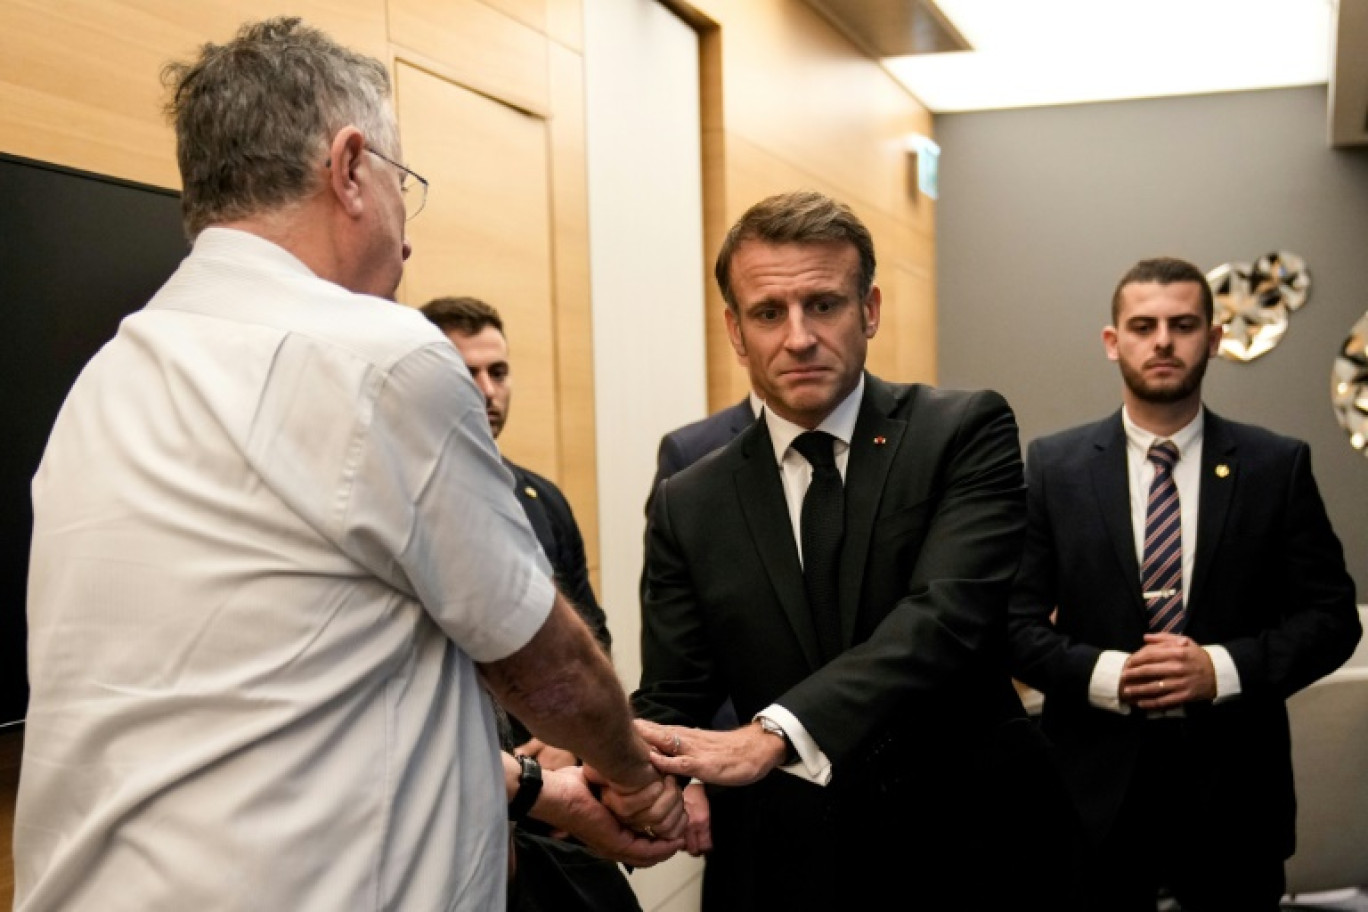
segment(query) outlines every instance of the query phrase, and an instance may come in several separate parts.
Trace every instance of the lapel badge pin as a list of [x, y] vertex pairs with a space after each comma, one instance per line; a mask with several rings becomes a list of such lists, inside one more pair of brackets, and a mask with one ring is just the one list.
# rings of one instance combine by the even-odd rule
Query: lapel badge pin
[[876, 446], [881, 446], [887, 444], [887, 438], [881, 435], [874, 437], [873, 442]]
[[525, 486], [523, 490], [526, 495], [531, 498], [537, 498], [537, 493], [535, 489], [531, 486]]
[[1215, 468], [1215, 475], [1219, 478], [1223, 479], [1227, 477], [1231, 474], [1231, 470], [1229, 466], [1225, 464], [1218, 464]]

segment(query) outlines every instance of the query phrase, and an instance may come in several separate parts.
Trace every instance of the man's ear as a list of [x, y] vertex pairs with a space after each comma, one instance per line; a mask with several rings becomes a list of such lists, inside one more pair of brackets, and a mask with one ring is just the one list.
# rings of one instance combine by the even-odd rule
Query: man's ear
[[1211, 356], [1218, 356], [1220, 349], [1220, 344], [1223, 338], [1225, 330], [1225, 324], [1221, 323], [1215, 323], [1211, 326], [1208, 344], [1208, 354]]
[[881, 312], [881, 290], [877, 284], [871, 286], [869, 293], [863, 305], [863, 320], [864, 332], [867, 339], [873, 339], [877, 333]]
[[747, 356], [744, 338], [741, 332], [737, 316], [730, 306], [725, 306], [724, 311], [724, 317], [729, 338], [734, 351], [738, 358], [744, 360]]
[[358, 179], [358, 171], [363, 168], [366, 148], [363, 134], [356, 127], [348, 125], [334, 135], [329, 148], [329, 189], [347, 214], [353, 217], [359, 217], [363, 209], [363, 202], [360, 183]]
[[1109, 325], [1102, 330], [1102, 338], [1104, 345], [1104, 349], [1109, 360], [1113, 361], [1117, 361], [1119, 357], [1117, 346], [1118, 333], [1115, 327]]

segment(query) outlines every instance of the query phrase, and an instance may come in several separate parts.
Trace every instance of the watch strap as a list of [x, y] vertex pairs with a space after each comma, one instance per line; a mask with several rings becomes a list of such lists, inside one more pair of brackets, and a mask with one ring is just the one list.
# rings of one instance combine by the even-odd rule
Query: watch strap
[[541, 766], [534, 758], [516, 753], [515, 758], [521, 766], [518, 789], [508, 806], [508, 820], [515, 823], [522, 820], [529, 812], [539, 797], [543, 783]]

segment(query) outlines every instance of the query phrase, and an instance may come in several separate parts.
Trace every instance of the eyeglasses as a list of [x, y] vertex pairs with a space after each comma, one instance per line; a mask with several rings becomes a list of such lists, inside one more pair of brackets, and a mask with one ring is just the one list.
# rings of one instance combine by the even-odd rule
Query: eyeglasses
[[[411, 220], [419, 214], [425, 206], [428, 190], [428, 181], [411, 169], [368, 146], [365, 149], [402, 172], [400, 187], [404, 202], [406, 214], [406, 221]], [[408, 182], [407, 177], [413, 178], [413, 182]]]

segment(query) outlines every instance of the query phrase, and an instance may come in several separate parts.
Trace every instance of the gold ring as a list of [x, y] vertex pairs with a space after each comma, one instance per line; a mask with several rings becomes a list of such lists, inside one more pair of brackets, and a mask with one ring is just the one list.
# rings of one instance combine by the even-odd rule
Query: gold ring
[[676, 732], [673, 737], [672, 748], [672, 755], [677, 755], [681, 748], [681, 739]]
[[1166, 691], [1165, 681], [1161, 679], [1158, 683], [1159, 692], [1162, 694]]
[[649, 838], [653, 839], [657, 838], [655, 833], [652, 827], [648, 825], [644, 827], [644, 832]]

